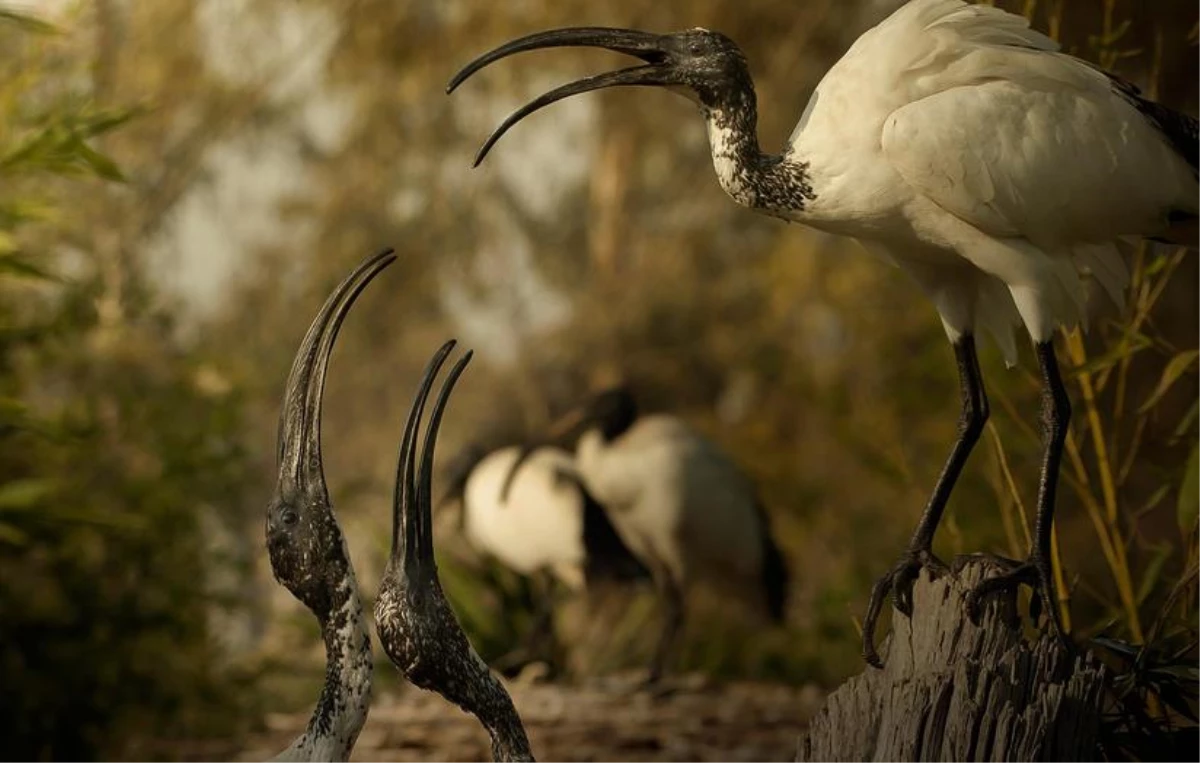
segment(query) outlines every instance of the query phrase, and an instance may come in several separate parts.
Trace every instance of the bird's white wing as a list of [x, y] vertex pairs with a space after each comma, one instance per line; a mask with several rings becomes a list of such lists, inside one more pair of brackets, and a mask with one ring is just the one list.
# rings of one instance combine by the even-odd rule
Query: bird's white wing
[[[1061, 55], [1009, 50], [1003, 58], [1026, 58], [1026, 76], [973, 77], [895, 110], [884, 122], [881, 143], [883, 155], [914, 190], [990, 236], [1025, 238], [1048, 253], [1066, 253], [1077, 244], [1105, 242], [1122, 235], [1156, 235], [1165, 230], [1171, 211], [1196, 211], [1196, 181], [1186, 161], [1144, 114], [1107, 84], [1086, 81], [1094, 73], [1068, 70], [1084, 66]], [[1065, 70], [1075, 78], [1054, 77]]]

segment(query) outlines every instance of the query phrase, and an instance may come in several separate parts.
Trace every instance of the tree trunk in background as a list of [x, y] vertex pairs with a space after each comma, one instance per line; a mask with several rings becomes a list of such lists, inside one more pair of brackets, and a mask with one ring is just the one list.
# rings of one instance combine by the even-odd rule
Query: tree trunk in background
[[1011, 624], [1016, 614], [1014, 595], [997, 596], [987, 607], [978, 627], [965, 615], [965, 594], [992, 569], [988, 563], [972, 559], [955, 575], [933, 580], [923, 571], [914, 588], [914, 620], [894, 612], [892, 637], [881, 651], [886, 664], [883, 671], [868, 667], [831, 694], [810, 724], [807, 736], [801, 739], [796, 760], [1096, 760], [1105, 672], [1092, 654], [1070, 655], [1046, 634], [1031, 648]]

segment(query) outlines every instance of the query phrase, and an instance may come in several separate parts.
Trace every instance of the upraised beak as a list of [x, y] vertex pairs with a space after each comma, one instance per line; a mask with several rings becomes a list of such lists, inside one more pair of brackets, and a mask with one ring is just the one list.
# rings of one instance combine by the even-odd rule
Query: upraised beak
[[647, 65], [632, 67], [571, 82], [547, 93], [532, 101], [510, 115], [492, 134], [477, 153], [473, 166], [478, 166], [492, 147], [512, 126], [525, 117], [555, 102], [574, 95], [613, 86], [630, 85], [652, 86], [676, 84], [674, 71], [668, 62], [667, 36], [626, 29], [595, 27], [582, 27], [545, 31], [512, 41], [478, 57], [453, 77], [447, 87], [448, 94], [474, 73], [494, 62], [519, 52], [552, 47], [598, 47], [641, 58]]
[[317, 480], [324, 486], [320, 433], [322, 401], [329, 359], [341, 325], [360, 293], [373, 278], [396, 259], [393, 249], [387, 249], [366, 259], [344, 280], [337, 287], [324, 304], [308, 329], [295, 358], [288, 378], [278, 430], [277, 456], [279, 473], [278, 478], [281, 492], [297, 490], [309, 481]]
[[466, 352], [452, 368], [443, 384], [430, 416], [420, 457], [419, 472], [417, 468], [417, 434], [424, 408], [436, 377], [456, 343], [451, 339], [437, 351], [427, 366], [416, 396], [411, 406], [401, 442], [393, 501], [393, 531], [391, 561], [397, 571], [411, 578], [417, 576], [422, 570], [433, 571], [432, 514], [432, 479], [435, 447], [439, 427], [452, 390], [472, 357], [472, 352]]

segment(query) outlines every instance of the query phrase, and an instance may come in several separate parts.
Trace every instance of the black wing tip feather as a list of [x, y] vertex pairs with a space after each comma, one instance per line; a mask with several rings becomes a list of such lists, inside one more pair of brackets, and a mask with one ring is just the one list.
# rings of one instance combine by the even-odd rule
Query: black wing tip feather
[[1157, 129], [1178, 154], [1190, 165], [1194, 175], [1198, 174], [1200, 159], [1200, 129], [1196, 118], [1145, 98], [1137, 86], [1112, 74], [1107, 74], [1115, 90], [1123, 97]]

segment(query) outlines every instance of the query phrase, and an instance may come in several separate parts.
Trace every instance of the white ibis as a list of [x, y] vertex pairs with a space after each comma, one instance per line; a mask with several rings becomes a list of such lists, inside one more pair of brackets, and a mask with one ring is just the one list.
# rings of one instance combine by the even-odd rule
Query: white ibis
[[275, 493], [266, 511], [266, 539], [272, 570], [277, 579], [318, 618], [326, 650], [326, 681], [306, 729], [277, 759], [297, 761], [346, 761], [366, 719], [371, 697], [372, 671], [371, 644], [359, 590], [344, 537], [335, 516], [324, 478], [320, 431], [323, 393], [329, 358], [341, 324], [362, 289], [396, 258], [390, 249], [364, 260], [331, 294], [312, 323], [299, 348], [288, 379], [278, 427], [278, 475]]
[[[663, 629], [649, 669], [649, 682], [658, 681], [684, 624], [686, 592], [694, 583], [702, 581], [746, 600], [760, 603], [774, 622], [783, 622], [788, 582], [787, 566], [771, 534], [769, 522], [752, 483], [724, 452], [677, 417], [664, 414], [640, 416], [631, 390], [622, 386], [603, 391], [581, 409], [563, 418], [556, 426], [555, 438], [577, 439], [575, 464], [587, 487], [608, 510], [613, 525], [629, 550], [648, 568], [658, 589], [664, 610]], [[512, 478], [512, 496], [505, 499], [512, 502], [518, 482]]]
[[1026, 560], [980, 585], [967, 604], [976, 615], [983, 596], [1024, 583], [1032, 586], [1054, 633], [1063, 639], [1050, 568], [1050, 537], [1059, 467], [1071, 409], [1052, 344], [1055, 329], [1087, 324], [1087, 281], [1094, 279], [1120, 304], [1129, 276], [1114, 242], [1121, 237], [1143, 237], [1195, 247], [1198, 215], [1197, 121], [1142, 97], [1136, 87], [1067, 54], [1017, 14], [957, 0], [912, 0], [861, 37], [820, 81], [781, 155], [763, 153], [756, 136], [757, 104], [747, 61], [735, 43], [721, 33], [700, 29], [667, 34], [608, 28], [569, 28], [535, 34], [510, 42], [474, 60], [451, 80], [449, 91], [482, 67], [517, 52], [560, 46], [600, 47], [639, 58], [644, 64], [562, 85], [511, 114], [480, 149], [476, 165], [505, 130], [530, 113], [574, 94], [620, 85], [662, 86], [696, 101], [707, 125], [714, 166], [722, 188], [738, 203], [767, 214], [851, 237], [907, 272], [934, 303], [956, 354], [963, 399], [958, 436], [908, 547], [895, 566], [875, 585], [864, 623], [864, 657], [879, 666], [873, 640], [874, 622], [889, 590], [899, 611], [911, 615], [911, 587], [919, 568], [945, 569], [930, 547], [949, 495], [989, 413], [976, 355], [975, 335], [982, 328], [994, 337], [1010, 360], [1016, 356], [1011, 327], [1022, 321], [1033, 341], [1042, 379], [1044, 447], [1034, 540]]
[[507, 691], [472, 648], [443, 595], [435, 563], [432, 533], [432, 472], [437, 433], [449, 396], [472, 354], [468, 351], [449, 372], [430, 415], [423, 448], [417, 449], [417, 430], [433, 382], [455, 343], [451, 340], [440, 348], [429, 363], [408, 417], [400, 447], [394, 502], [392, 547], [374, 611], [378, 635], [392, 663], [416, 686], [436, 692], [478, 718], [490, 735], [494, 760], [533, 760], [524, 728]]
[[569, 451], [543, 445], [525, 455], [518, 444], [487, 451], [473, 446], [463, 449], [448, 474], [450, 485], [441, 502], [460, 501], [461, 519], [467, 540], [477, 549], [522, 576], [547, 578], [534, 626], [529, 634], [527, 652], [544, 637], [552, 637], [553, 582], [573, 593], [590, 587], [598, 581], [631, 581], [648, 578], [648, 572], [622, 542], [604, 508], [587, 489]]

